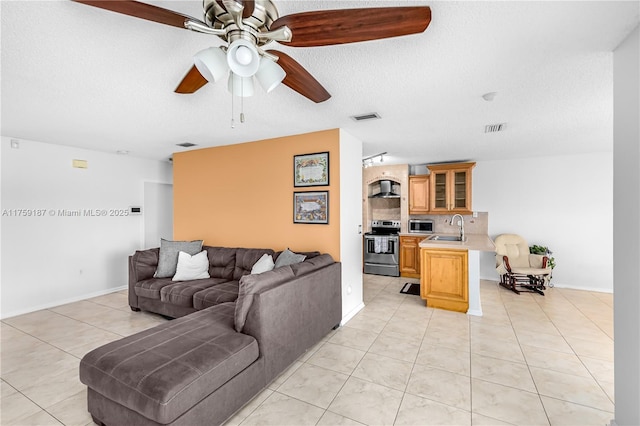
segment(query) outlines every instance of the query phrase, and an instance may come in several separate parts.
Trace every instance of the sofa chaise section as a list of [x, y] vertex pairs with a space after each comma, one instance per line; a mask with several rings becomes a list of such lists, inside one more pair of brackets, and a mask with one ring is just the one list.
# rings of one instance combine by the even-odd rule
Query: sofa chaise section
[[[234, 328], [234, 303], [227, 303], [215, 306], [105, 345], [89, 353], [82, 359], [80, 367], [80, 380], [89, 387], [89, 410], [96, 422], [108, 425], [129, 424], [195, 424], [187, 417], [177, 421], [208, 396], [229, 384], [238, 374], [251, 372], [252, 380], [230, 394], [235, 398], [246, 398], [265, 385], [257, 340], [249, 335], [236, 332]], [[216, 403], [213, 408], [218, 412], [228, 416], [225, 408]], [[210, 424], [207, 420], [198, 424]]]

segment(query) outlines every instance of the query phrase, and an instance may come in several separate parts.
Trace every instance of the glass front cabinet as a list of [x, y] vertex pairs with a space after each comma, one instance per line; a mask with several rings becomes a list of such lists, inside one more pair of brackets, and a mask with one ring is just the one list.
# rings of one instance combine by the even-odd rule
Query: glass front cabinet
[[470, 214], [472, 210], [471, 196], [472, 180], [472, 170], [475, 165], [474, 161], [469, 163], [449, 163], [445, 164], [429, 165], [431, 189], [430, 194], [430, 209], [431, 213], [451, 213]]

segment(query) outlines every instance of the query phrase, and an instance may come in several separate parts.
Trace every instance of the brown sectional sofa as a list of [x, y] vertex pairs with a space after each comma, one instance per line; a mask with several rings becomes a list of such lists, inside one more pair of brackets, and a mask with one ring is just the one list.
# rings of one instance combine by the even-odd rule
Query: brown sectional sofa
[[139, 251], [130, 257], [129, 301], [132, 309], [152, 311], [177, 319], [97, 348], [83, 357], [80, 366], [80, 380], [88, 386], [88, 408], [96, 424], [115, 425], [213, 425], [222, 423], [258, 393], [307, 350], [318, 342], [341, 322], [341, 265], [326, 254], [308, 253], [304, 262], [280, 267], [258, 275], [249, 275], [252, 266], [264, 253], [280, 255], [269, 249], [206, 247], [209, 260], [209, 279], [178, 282], [153, 276], [158, 260], [158, 249]]

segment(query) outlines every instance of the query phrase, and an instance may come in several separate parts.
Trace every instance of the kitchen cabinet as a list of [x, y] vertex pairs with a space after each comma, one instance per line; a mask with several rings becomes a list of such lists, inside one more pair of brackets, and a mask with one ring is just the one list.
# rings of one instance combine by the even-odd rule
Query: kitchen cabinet
[[421, 275], [420, 280], [421, 298], [426, 300], [426, 305], [430, 307], [439, 308], [462, 312], [467, 312], [469, 305], [468, 260], [468, 251], [456, 249], [440, 249], [422, 248], [420, 252], [421, 258]]
[[427, 166], [430, 171], [430, 204], [429, 208], [431, 213], [449, 213], [472, 214], [472, 202], [471, 198], [472, 190], [472, 170], [475, 165], [474, 161], [469, 163], [455, 163], [432, 165]]
[[430, 204], [429, 193], [429, 175], [413, 175], [409, 177], [409, 214], [412, 215], [425, 214], [429, 213]]
[[419, 278], [420, 276], [420, 250], [419, 243], [426, 237], [422, 236], [418, 237], [412, 236], [400, 236], [400, 275], [404, 277]]

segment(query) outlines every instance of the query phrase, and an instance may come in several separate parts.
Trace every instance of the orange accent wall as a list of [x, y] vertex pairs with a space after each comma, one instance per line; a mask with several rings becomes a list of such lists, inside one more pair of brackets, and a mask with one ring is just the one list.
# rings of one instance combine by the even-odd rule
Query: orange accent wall
[[[283, 249], [288, 247], [293, 251], [318, 251], [330, 253], [336, 260], [340, 260], [340, 188], [339, 129], [177, 153], [173, 157], [174, 179], [174, 239], [179, 240], [203, 239], [206, 245], [217, 246]], [[330, 186], [293, 188], [293, 156], [329, 151]], [[329, 191], [329, 224], [293, 224], [293, 191]]]

